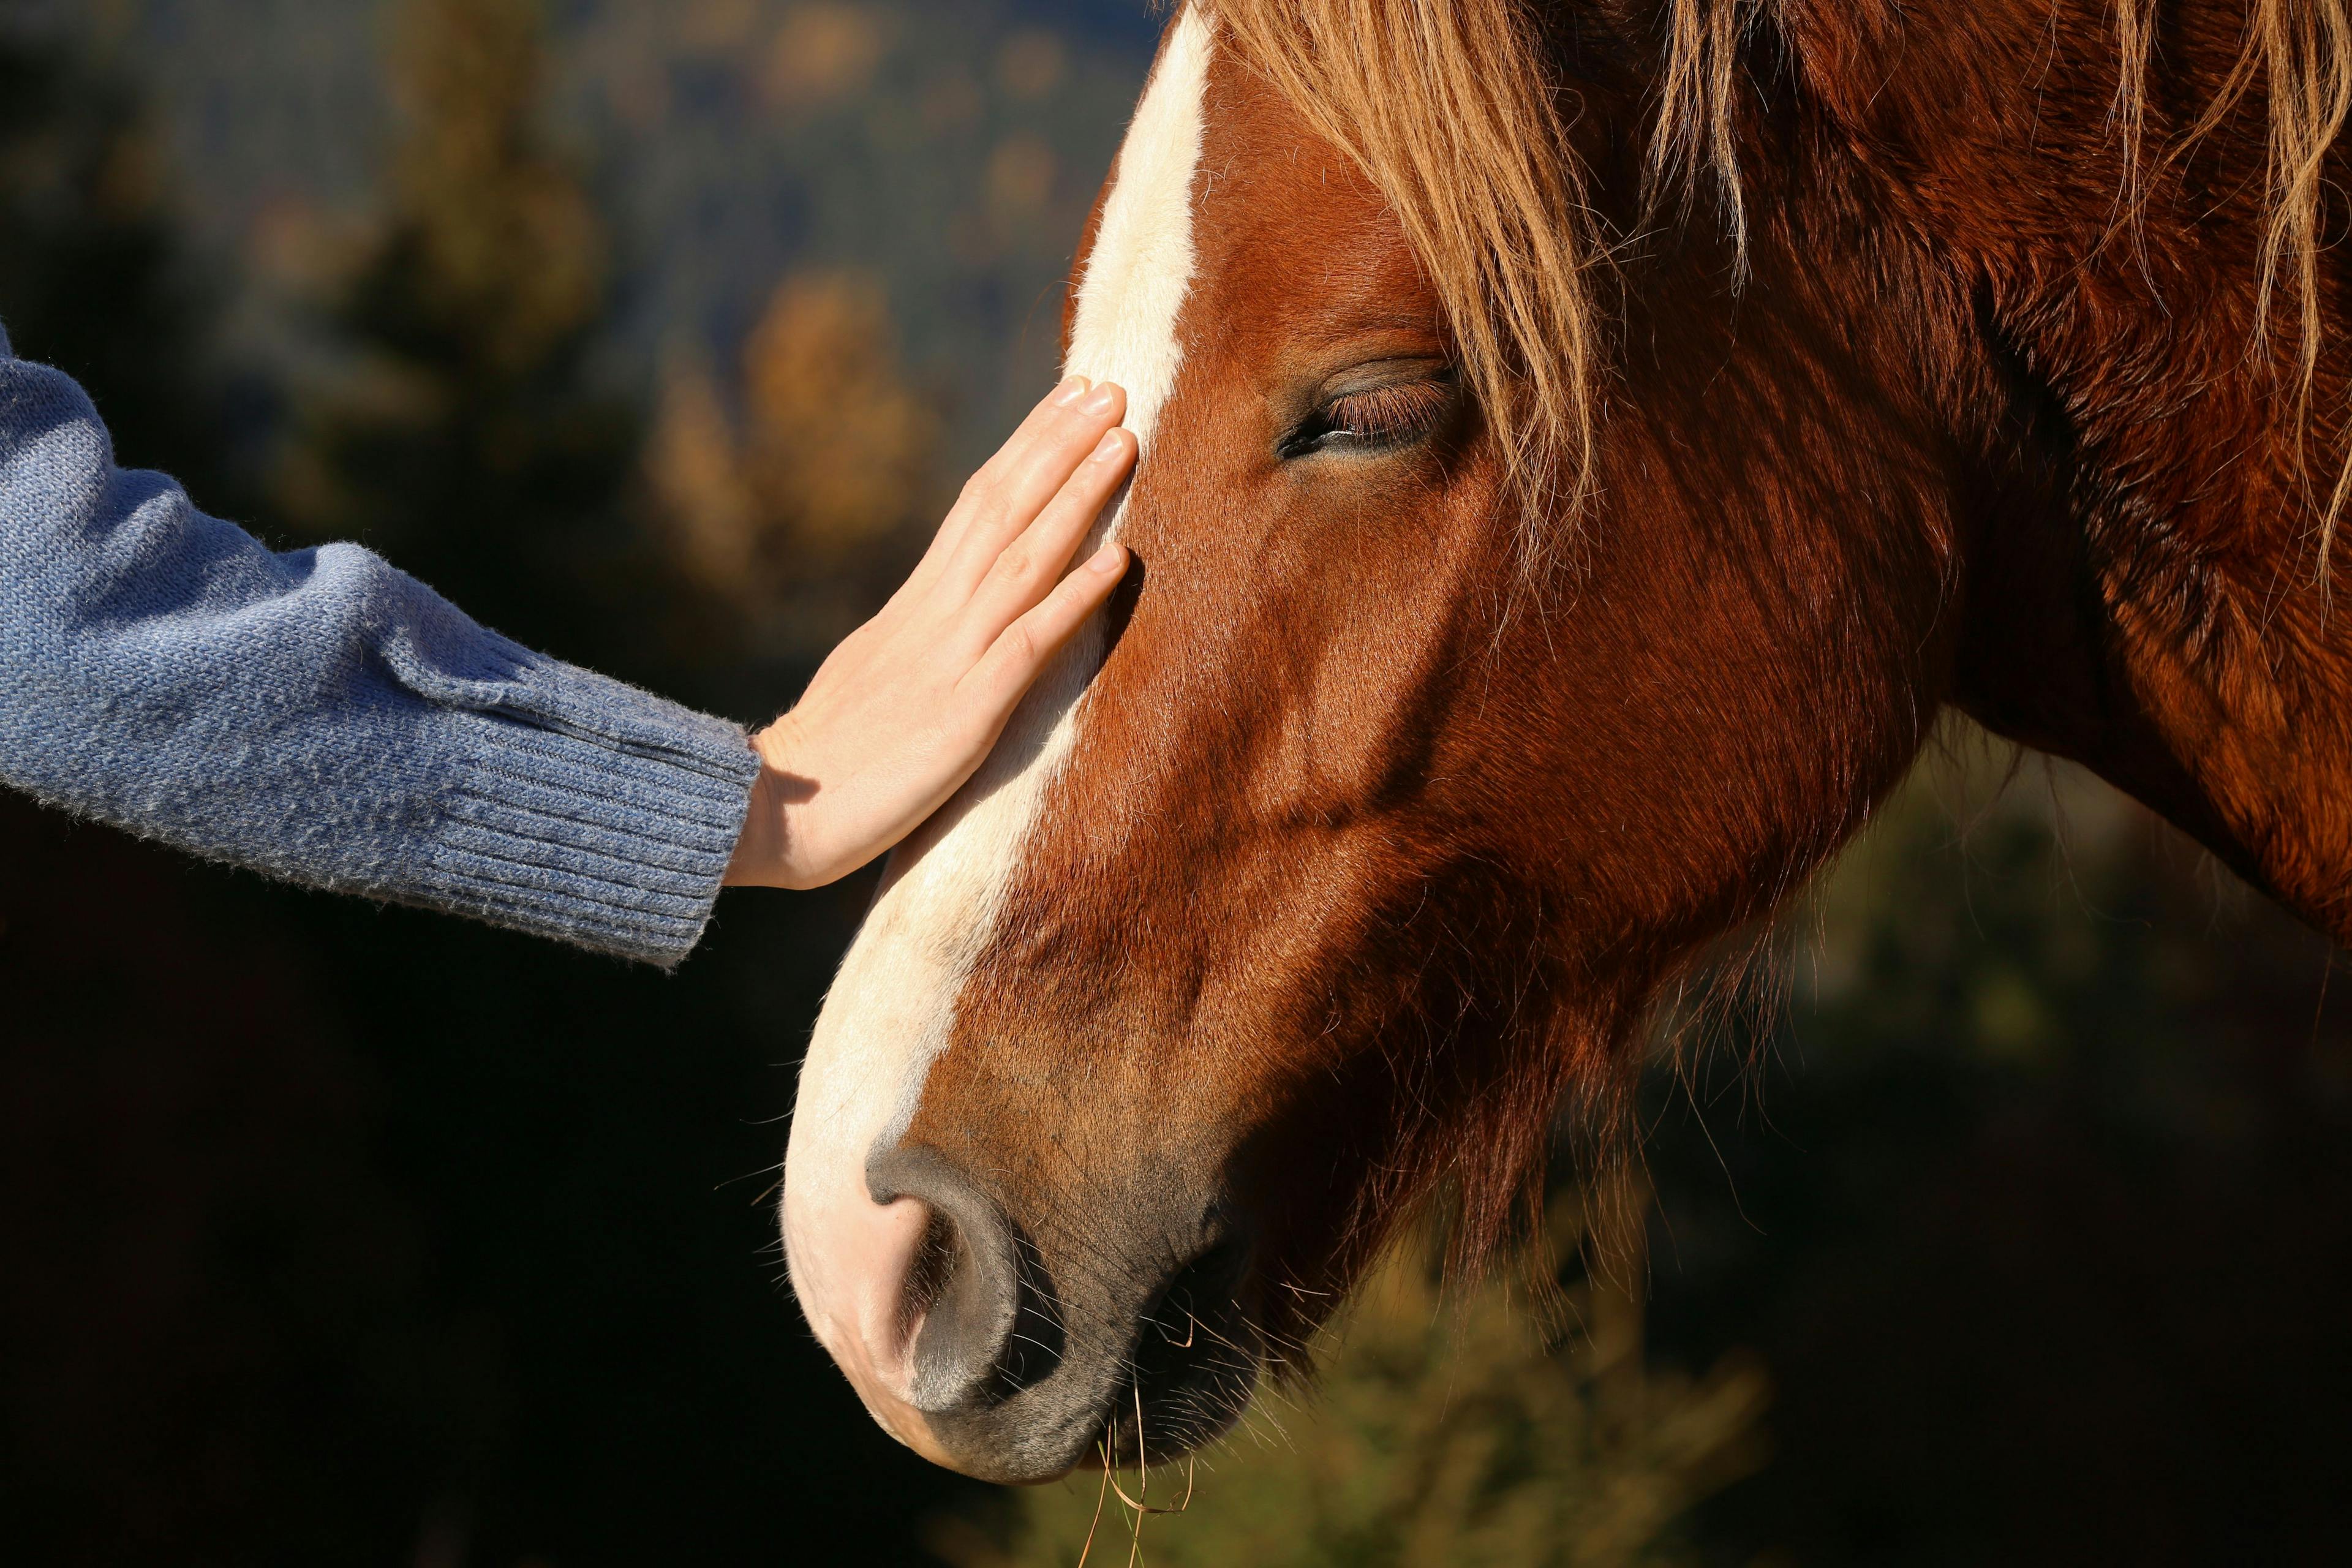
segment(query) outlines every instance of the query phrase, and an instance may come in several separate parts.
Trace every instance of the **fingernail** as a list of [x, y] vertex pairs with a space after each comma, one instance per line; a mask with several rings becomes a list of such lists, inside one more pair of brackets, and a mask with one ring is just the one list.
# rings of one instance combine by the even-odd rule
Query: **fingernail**
[[1116, 427], [1103, 435], [1090, 455], [1090, 460], [1100, 462], [1109, 462], [1122, 451], [1124, 442], [1119, 430]]
[[1082, 405], [1084, 412], [1096, 415], [1108, 414], [1117, 406], [1120, 399], [1119, 390], [1113, 384], [1106, 383], [1096, 386]]
[[1077, 402], [1093, 385], [1086, 377], [1074, 375], [1065, 379], [1051, 395], [1049, 401], [1054, 406], [1067, 406]]
[[1089, 568], [1096, 573], [1107, 574], [1118, 569], [1122, 564], [1122, 550], [1118, 544], [1107, 542], [1093, 555], [1088, 563]]

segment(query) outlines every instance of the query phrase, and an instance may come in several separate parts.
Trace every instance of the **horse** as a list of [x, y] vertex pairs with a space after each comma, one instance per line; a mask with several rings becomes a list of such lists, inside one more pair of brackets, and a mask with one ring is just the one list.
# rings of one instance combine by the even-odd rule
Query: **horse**
[[1183, 0], [1079, 244], [1062, 332], [1069, 372], [1123, 384], [1141, 460], [1099, 526], [1131, 548], [1135, 575], [1024, 704], [982, 773], [892, 859], [816, 1025], [798, 1086], [780, 1216], [793, 1287], [812, 1326], [882, 1426], [934, 1461], [1004, 1482], [1184, 1454], [1221, 1433], [1305, 1342], [1415, 1205], [1444, 1197], [1471, 1263], [1520, 1223], [1559, 1124], [1612, 1135], [1663, 999], [1777, 911], [1869, 820], [1947, 711], [2097, 772], [2338, 942], [2352, 938], [2352, 622], [2332, 611], [2347, 395], [2336, 138], [2352, 99], [2352, 25], [2343, 0]]

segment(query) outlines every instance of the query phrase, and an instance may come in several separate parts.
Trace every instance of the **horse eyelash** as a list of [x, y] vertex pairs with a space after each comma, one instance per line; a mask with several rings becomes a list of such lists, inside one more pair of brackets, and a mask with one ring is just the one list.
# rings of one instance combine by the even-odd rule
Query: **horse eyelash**
[[1342, 430], [1367, 440], [1384, 443], [1427, 431], [1443, 414], [1447, 399], [1447, 389], [1434, 383], [1423, 382], [1381, 388], [1337, 399], [1330, 406], [1335, 433]]
[[1425, 380], [1380, 387], [1338, 396], [1319, 409], [1283, 444], [1283, 457], [1302, 456], [1337, 444], [1371, 449], [1395, 446], [1427, 434], [1440, 422], [1453, 396], [1451, 381]]

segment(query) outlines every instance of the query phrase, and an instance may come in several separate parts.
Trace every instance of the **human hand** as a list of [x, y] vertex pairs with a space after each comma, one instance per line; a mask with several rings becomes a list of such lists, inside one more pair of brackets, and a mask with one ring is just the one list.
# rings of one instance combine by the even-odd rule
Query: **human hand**
[[1109, 595], [1125, 572], [1126, 551], [1108, 544], [1065, 577], [1073, 552], [1135, 461], [1137, 438], [1117, 426], [1126, 408], [1122, 389], [1074, 377], [1057, 386], [966, 487], [913, 574], [875, 618], [851, 635], [825, 659], [798, 704], [752, 741], [762, 760], [742, 836], [725, 878], [726, 884], [811, 888], [839, 879], [888, 849], [940, 808], [987, 756], [1021, 696], [1080, 626]]

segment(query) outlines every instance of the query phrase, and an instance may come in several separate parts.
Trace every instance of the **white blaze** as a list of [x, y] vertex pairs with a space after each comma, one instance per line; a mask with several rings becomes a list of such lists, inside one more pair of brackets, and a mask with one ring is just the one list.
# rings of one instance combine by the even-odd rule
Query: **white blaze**
[[[869, 1152], [910, 1121], [930, 1064], [950, 1038], [959, 991], [989, 938], [1051, 778], [1075, 745], [1078, 700], [1103, 656], [1099, 622], [1084, 630], [1023, 701], [990, 759], [950, 805], [893, 855], [876, 900], [829, 993], [803, 1070], [786, 1163], [783, 1225], [793, 1283], [814, 1326], [874, 1405], [873, 1393], [849, 1363], [853, 1291], [846, 1288], [873, 1206], [863, 1176]], [[1127, 389], [1127, 423], [1148, 461], [1155, 421], [1172, 389], [1182, 357], [1175, 325], [1193, 272], [1191, 192], [1198, 163], [1211, 28], [1189, 7], [1178, 20], [1125, 139], [1078, 295], [1067, 371]], [[1124, 492], [1098, 527], [1098, 538], [1116, 535], [1127, 503]]]

